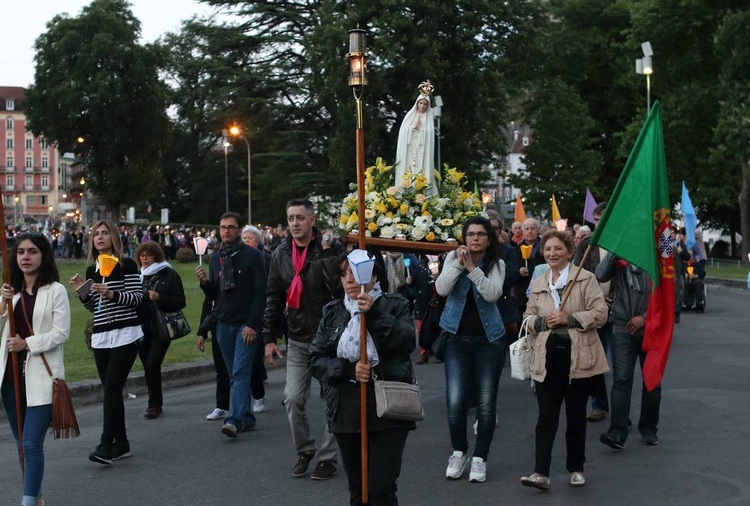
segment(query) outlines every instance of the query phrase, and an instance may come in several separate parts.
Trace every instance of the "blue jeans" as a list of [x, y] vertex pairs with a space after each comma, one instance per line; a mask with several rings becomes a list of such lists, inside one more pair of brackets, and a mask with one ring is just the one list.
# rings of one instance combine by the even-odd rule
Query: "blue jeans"
[[448, 338], [445, 351], [445, 364], [446, 396], [448, 412], [448, 420], [453, 450], [466, 453], [468, 449], [467, 430], [467, 415], [470, 393], [474, 392], [477, 410], [478, 427], [474, 457], [479, 457], [486, 461], [494, 433], [496, 421], [496, 405], [499, 380], [504, 363], [506, 346], [503, 339], [490, 343], [485, 336], [471, 336], [453, 335]]
[[[25, 399], [22, 404], [24, 464], [25, 468], [24, 477], [24, 488], [22, 505], [36, 506], [37, 499], [41, 494], [41, 488], [44, 471], [44, 460], [43, 445], [46, 433], [50, 423], [52, 408], [51, 404], [29, 407], [25, 407]], [[18, 432], [15, 394], [12, 382], [4, 381], [2, 387], [2, 398], [11, 431], [18, 447]]]
[[[624, 332], [614, 332], [611, 337], [611, 350], [613, 370], [613, 385], [611, 391], [611, 421], [610, 430], [618, 433], [625, 439], [627, 438], [633, 378], [636, 359], [640, 360], [641, 370], [647, 354], [642, 351], [643, 336], [636, 337]], [[645, 384], [642, 388], [640, 418], [638, 426], [641, 435], [655, 435], [657, 431], [661, 397], [661, 389], [660, 385], [650, 392], [646, 391]]]
[[245, 345], [242, 336], [242, 329], [245, 325], [234, 325], [217, 322], [216, 334], [221, 352], [230, 374], [231, 391], [230, 414], [223, 422], [235, 425], [238, 429], [255, 427], [256, 420], [251, 408], [251, 379], [254, 359], [257, 348], [256, 343]]

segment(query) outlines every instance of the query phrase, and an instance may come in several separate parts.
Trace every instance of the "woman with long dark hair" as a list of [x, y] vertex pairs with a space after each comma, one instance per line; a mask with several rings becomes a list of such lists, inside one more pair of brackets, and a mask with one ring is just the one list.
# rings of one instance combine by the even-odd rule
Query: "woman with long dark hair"
[[[69, 339], [70, 323], [70, 309], [66, 288], [59, 283], [59, 274], [54, 261], [54, 253], [48, 240], [39, 232], [19, 234], [9, 256], [10, 284], [3, 284], [0, 290], [0, 323], [3, 327], [2, 342], [0, 346], [0, 381], [2, 385], [2, 398], [9, 424], [17, 445], [19, 441], [16, 390], [20, 391], [23, 457], [25, 465], [22, 506], [42, 505], [41, 488], [44, 471], [43, 443], [51, 418], [52, 409], [53, 379], [47, 371], [44, 360], [48, 363], [54, 377], [64, 379], [63, 344]], [[8, 319], [8, 302], [12, 300], [16, 335], [11, 337]], [[14, 377], [9, 353], [17, 353], [20, 377]]]
[[[130, 456], [130, 447], [126, 432], [124, 405], [122, 393], [129, 373], [138, 353], [138, 342], [144, 336], [136, 310], [143, 300], [143, 290], [137, 265], [134, 260], [125, 257], [119, 232], [115, 224], [107, 220], [98, 221], [90, 230], [86, 277], [93, 280], [90, 291], [80, 295], [81, 302], [94, 316], [92, 344], [97, 370], [104, 389], [103, 412], [103, 428], [100, 443], [89, 456], [90, 461], [110, 466], [113, 461]], [[119, 260], [110, 274], [104, 278], [101, 272], [101, 255], [115, 256]], [[77, 290], [85, 281], [76, 273], [70, 280], [71, 286]]]
[[[505, 272], [498, 238], [489, 220], [482, 217], [472, 217], [465, 222], [462, 233], [465, 244], [447, 255], [442, 272], [434, 283], [438, 294], [448, 298], [439, 325], [448, 335], [445, 350], [445, 371], [449, 426], [453, 450], [446, 472], [448, 478], [459, 480], [471, 461], [470, 482], [484, 482], [486, 478], [486, 463], [496, 424], [496, 400], [499, 380], [505, 357], [504, 326], [496, 302], [501, 295]], [[477, 405], [477, 435], [473, 458], [469, 461], [467, 433], [467, 414], [471, 392]]]

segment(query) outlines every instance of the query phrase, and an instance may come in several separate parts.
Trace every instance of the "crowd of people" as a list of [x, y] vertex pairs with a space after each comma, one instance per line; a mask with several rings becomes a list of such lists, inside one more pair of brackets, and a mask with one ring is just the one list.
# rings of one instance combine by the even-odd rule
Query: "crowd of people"
[[[533, 473], [520, 479], [524, 486], [550, 490], [551, 456], [563, 401], [566, 413], [566, 462], [570, 486], [583, 487], [587, 423], [611, 418], [599, 441], [615, 450], [622, 450], [628, 437], [634, 366], [645, 361], [642, 343], [651, 284], [645, 271], [597, 247], [589, 248], [591, 228], [549, 229], [533, 218], [506, 227], [498, 213], [468, 219], [462, 229], [464, 244], [440, 258], [438, 269], [427, 255], [373, 250], [376, 266], [363, 288], [352, 274], [345, 245], [332, 232], [316, 228], [315, 208], [307, 198], [287, 202], [287, 228], [244, 226], [238, 213], [227, 212], [219, 218], [218, 230], [127, 228], [105, 220], [93, 224], [80, 250], [87, 258], [87, 271], [68, 280], [84, 307], [94, 315], [91, 345], [103, 393], [101, 438], [89, 459], [104, 466], [131, 455], [123, 399], [124, 384], [136, 359], [140, 356], [149, 393], [144, 418], [157, 419], [163, 412], [161, 366], [170, 344], [157, 325], [162, 314], [180, 311], [186, 304], [183, 280], [169, 264], [180, 247], [189, 247], [197, 234], [209, 237], [211, 255], [208, 265], [195, 267], [195, 278], [205, 296], [196, 346], [203, 352], [209, 339], [216, 372], [216, 406], [205, 418], [221, 421], [220, 433], [232, 439], [253, 430], [266, 406], [264, 383], [269, 368], [286, 358], [284, 400], [294, 453], [289, 474], [298, 478], [309, 474], [313, 480], [328, 480], [342, 465], [348, 479], [351, 504], [361, 504], [360, 384], [367, 384], [369, 442], [369, 496], [371, 504], [396, 504], [402, 455], [414, 422], [377, 418], [372, 376], [411, 383], [415, 376], [411, 356], [428, 305], [433, 295], [446, 298], [440, 322], [443, 334], [447, 421], [451, 450], [445, 476], [456, 481], [469, 469], [469, 481], [484, 482], [499, 409], [498, 386], [509, 345], [517, 338], [522, 320], [526, 319], [534, 354], [531, 375], [539, 411], [535, 432], [535, 465]], [[22, 444], [25, 460], [22, 506], [42, 504], [43, 441], [51, 417], [52, 381], [41, 360], [44, 356], [57, 378], [64, 378], [63, 345], [70, 335], [70, 308], [66, 289], [60, 284], [55, 258], [76, 257], [76, 234], [57, 242], [39, 232], [13, 234], [10, 256], [10, 281], [0, 288], [0, 323], [3, 327], [0, 370], [3, 402], [16, 443]], [[677, 304], [676, 323], [682, 310], [703, 311], [706, 250], [700, 245], [688, 249], [683, 231], [675, 230]], [[637, 429], [644, 445], [657, 446], [661, 387], [647, 391], [644, 385]], [[368, 364], [360, 363], [357, 341], [363, 314], [368, 334]], [[310, 412], [306, 403], [319, 384], [326, 406], [325, 413]], [[310, 432], [309, 417], [325, 417], [327, 427], [317, 440]], [[467, 436], [472, 406], [475, 440], [472, 450]], [[433, 350], [421, 349], [416, 364], [427, 364]], [[16, 335], [10, 335], [8, 313], [12, 301]], [[613, 381], [609, 393], [603, 376], [611, 364]], [[593, 213], [599, 221], [607, 203], [600, 204]], [[11, 354], [15, 354], [23, 367], [12, 367]], [[115, 266], [107, 265], [108, 256], [117, 258]]]

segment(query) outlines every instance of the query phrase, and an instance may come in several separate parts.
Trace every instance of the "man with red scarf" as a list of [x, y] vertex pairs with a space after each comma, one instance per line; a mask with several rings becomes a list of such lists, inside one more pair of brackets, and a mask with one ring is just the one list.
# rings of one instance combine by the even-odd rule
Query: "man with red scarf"
[[320, 232], [314, 225], [316, 220], [313, 203], [306, 199], [293, 199], [286, 204], [289, 235], [273, 253], [268, 281], [264, 328], [265, 358], [270, 365], [274, 365], [274, 356], [283, 357], [276, 343], [284, 329], [288, 338], [287, 349], [285, 404], [297, 457], [291, 475], [299, 478], [306, 474], [311, 461], [318, 453], [318, 463], [310, 478], [321, 480], [329, 479], [336, 473], [337, 451], [335, 440], [326, 428], [319, 449], [310, 434], [306, 410], [306, 402], [310, 395], [311, 375], [308, 365], [309, 349], [322, 316], [322, 307], [341, 294], [340, 278], [335, 261], [339, 253], [343, 252], [343, 245], [333, 240], [332, 233]]

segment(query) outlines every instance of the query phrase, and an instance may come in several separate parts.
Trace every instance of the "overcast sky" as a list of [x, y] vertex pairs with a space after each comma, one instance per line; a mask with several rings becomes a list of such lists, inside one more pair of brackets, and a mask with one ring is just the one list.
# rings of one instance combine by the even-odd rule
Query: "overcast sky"
[[[34, 70], [34, 57], [33, 44], [37, 37], [46, 30], [46, 25], [55, 15], [66, 12], [72, 17], [78, 16], [84, 6], [90, 4], [92, 0], [33, 0], [27, 1], [9, 0], [2, 2], [3, 38], [6, 43], [0, 51], [0, 86], [19, 86], [26, 87], [33, 82]], [[129, 0], [134, 14], [141, 22], [143, 42], [151, 42], [167, 31], [177, 31], [181, 21], [195, 14], [206, 14], [211, 12], [211, 8], [194, 0]]]

